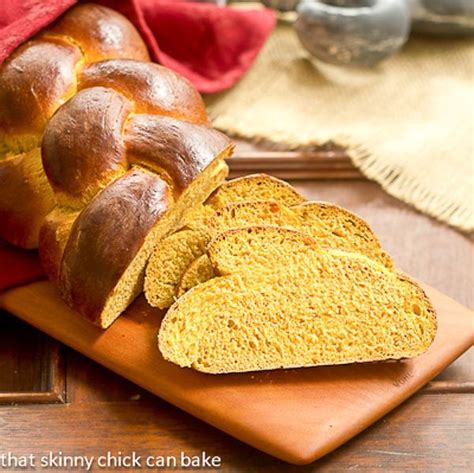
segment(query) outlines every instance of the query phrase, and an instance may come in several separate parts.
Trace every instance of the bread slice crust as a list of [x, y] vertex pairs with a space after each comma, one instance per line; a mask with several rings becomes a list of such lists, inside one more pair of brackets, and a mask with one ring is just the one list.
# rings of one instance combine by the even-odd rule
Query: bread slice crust
[[305, 202], [306, 198], [301, 194], [292, 186], [286, 182], [270, 175], [260, 173], [258, 174], [252, 174], [240, 177], [227, 182], [219, 188], [207, 199], [206, 204], [214, 209], [219, 209], [224, 207], [229, 204], [244, 201], [267, 200], [273, 200], [284, 203], [289, 206], [296, 205]]

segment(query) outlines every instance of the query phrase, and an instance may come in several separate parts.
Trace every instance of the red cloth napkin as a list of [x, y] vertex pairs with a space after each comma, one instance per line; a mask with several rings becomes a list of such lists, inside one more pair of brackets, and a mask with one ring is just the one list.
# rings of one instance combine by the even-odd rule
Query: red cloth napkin
[[[189, 79], [201, 93], [209, 93], [221, 91], [234, 85], [251, 65], [275, 25], [275, 16], [271, 10], [265, 9], [246, 11], [223, 7], [208, 3], [194, 3], [188, 0], [94, 0], [99, 3], [121, 12], [137, 27], [148, 46], [152, 59], [180, 73]], [[17, 46], [49, 24], [74, 4], [78, 0], [10, 0], [4, 2], [0, 11], [0, 63], [4, 61]]]
[[[96, 0], [96, 2], [117, 10], [133, 22], [148, 45], [151, 57], [156, 61], [184, 75], [202, 92], [210, 93], [223, 90], [234, 85], [251, 65], [275, 24], [274, 14], [269, 10], [241, 11], [203, 3], [194, 3], [183, 0]], [[0, 65], [16, 47], [48, 25], [74, 4], [78, 0], [8, 0], [0, 7]], [[21, 250], [0, 242], [0, 290], [37, 279], [44, 274], [36, 252]]]
[[0, 242], [0, 291], [16, 285], [24, 284], [40, 278], [45, 275], [39, 260], [37, 252], [29, 250], [23, 250], [12, 246], [4, 242]]

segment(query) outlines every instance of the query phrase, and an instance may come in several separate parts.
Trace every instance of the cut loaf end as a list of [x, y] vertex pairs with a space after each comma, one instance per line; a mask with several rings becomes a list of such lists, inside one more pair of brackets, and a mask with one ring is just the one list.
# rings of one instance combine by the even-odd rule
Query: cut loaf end
[[232, 148], [226, 148], [207, 169], [202, 172], [174, 204], [166, 214], [159, 218], [145, 238], [141, 248], [122, 275], [107, 299], [104, 308], [99, 317], [99, 325], [103, 328], [110, 326], [126, 309], [142, 291], [144, 287], [145, 269], [154, 248], [159, 241], [179, 228], [186, 215], [195, 204], [205, 200], [211, 191], [222, 183], [228, 174], [228, 168], [224, 160], [232, 153]]
[[211, 192], [223, 182], [229, 171], [224, 159], [230, 155], [232, 148], [227, 146], [204, 171], [200, 173], [175, 202], [170, 188], [163, 179], [143, 168], [136, 167], [102, 191], [79, 216], [72, 227], [62, 258], [59, 284], [63, 298], [81, 314], [102, 328], [108, 328], [126, 309], [143, 289], [145, 268], [149, 258], [157, 242], [180, 228], [187, 212], [200, 202], [204, 202]]

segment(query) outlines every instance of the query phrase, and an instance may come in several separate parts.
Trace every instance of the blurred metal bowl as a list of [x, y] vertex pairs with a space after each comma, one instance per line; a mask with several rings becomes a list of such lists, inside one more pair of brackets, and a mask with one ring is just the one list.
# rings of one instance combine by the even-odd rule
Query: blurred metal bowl
[[474, 34], [474, 0], [409, 0], [412, 17], [412, 29], [417, 32], [438, 35], [451, 36], [466, 35], [470, 35]]
[[339, 65], [368, 66], [373, 66], [398, 51], [407, 40], [410, 29], [410, 17], [408, 5], [405, 0], [302, 0], [297, 7], [298, 17], [294, 26], [302, 45], [315, 57], [326, 62]]
[[293, 11], [295, 10], [300, 0], [260, 0], [264, 5], [270, 8], [284, 12]]

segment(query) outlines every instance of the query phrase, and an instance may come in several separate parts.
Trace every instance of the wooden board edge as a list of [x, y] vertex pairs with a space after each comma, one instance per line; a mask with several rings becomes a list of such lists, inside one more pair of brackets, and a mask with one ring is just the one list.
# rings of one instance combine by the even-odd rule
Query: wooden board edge
[[66, 381], [64, 361], [62, 354], [62, 344], [54, 339], [50, 338], [52, 342], [50, 347], [48, 343], [47, 350], [48, 350], [47, 357], [46, 366], [48, 370], [47, 377], [47, 385], [41, 386], [39, 390], [35, 391], [20, 391], [16, 392], [12, 391], [0, 392], [0, 405], [33, 404], [54, 404], [66, 402]]
[[343, 151], [328, 151], [324, 150], [314, 151], [244, 151], [237, 150], [236, 154], [227, 161], [230, 169], [230, 177], [237, 177], [250, 173], [265, 172], [280, 178], [297, 180], [310, 179], [366, 179], [359, 169], [355, 167], [349, 155]]
[[5, 392], [7, 393], [0, 392], [0, 405], [34, 404], [61, 404], [65, 403], [64, 398], [62, 393], [54, 390], [46, 392]]

